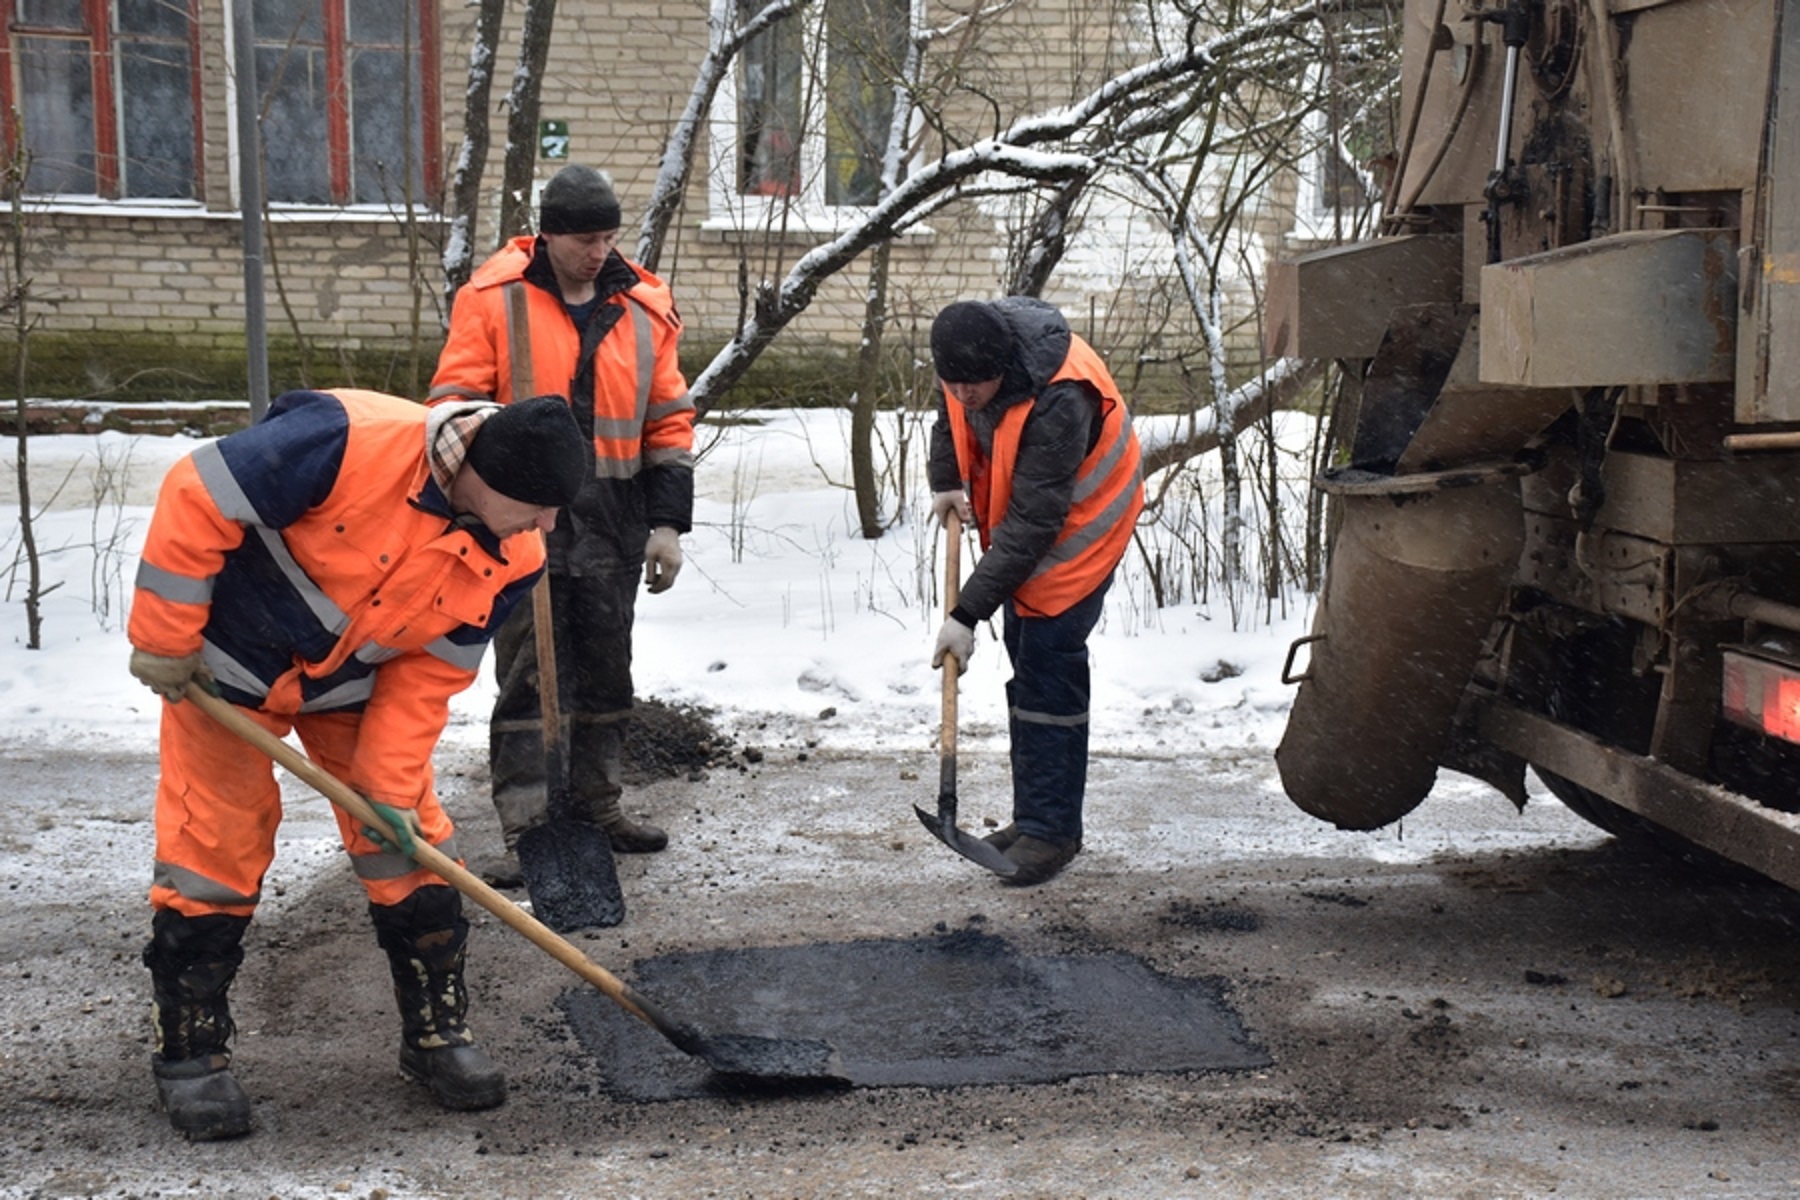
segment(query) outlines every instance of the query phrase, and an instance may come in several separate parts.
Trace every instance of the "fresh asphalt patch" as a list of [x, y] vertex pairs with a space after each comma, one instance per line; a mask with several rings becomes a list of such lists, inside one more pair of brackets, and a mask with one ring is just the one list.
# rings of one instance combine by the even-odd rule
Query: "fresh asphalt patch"
[[[1271, 1064], [1224, 998], [1225, 980], [1164, 975], [1127, 953], [1025, 955], [1003, 937], [966, 931], [941, 936], [673, 954], [638, 961], [633, 967], [634, 989], [705, 1032], [825, 1040], [838, 1051], [837, 1074], [856, 1087], [951, 1087], [964, 1085], [1050, 1083], [1082, 1075], [1251, 1070]], [[601, 994], [578, 989], [560, 1000], [578, 1039], [597, 1062], [601, 1086], [621, 1100], [658, 1101], [709, 1095], [735, 1086], [672, 1046]]]

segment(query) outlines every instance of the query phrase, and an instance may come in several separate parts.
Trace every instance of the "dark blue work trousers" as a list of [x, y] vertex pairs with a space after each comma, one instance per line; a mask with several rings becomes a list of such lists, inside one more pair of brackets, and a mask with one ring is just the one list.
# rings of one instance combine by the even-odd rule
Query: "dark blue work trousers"
[[1100, 616], [1112, 576], [1065, 612], [1053, 617], [1021, 617], [1010, 600], [1003, 608], [1003, 640], [1013, 667], [1013, 678], [1007, 683], [1014, 822], [1020, 833], [1059, 843], [1083, 837], [1082, 821], [1089, 739], [1090, 670], [1087, 641]]

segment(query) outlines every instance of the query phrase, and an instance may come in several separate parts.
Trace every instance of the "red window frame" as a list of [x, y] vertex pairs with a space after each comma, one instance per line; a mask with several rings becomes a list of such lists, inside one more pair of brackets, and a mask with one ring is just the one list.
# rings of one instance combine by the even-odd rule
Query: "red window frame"
[[[90, 86], [93, 94], [96, 192], [104, 198], [119, 198], [119, 136], [112, 22], [112, 0], [81, 0], [84, 31], [25, 25], [8, 17], [6, 38], [0, 38], [0, 103], [5, 105], [4, 142], [9, 159], [16, 151], [21, 134], [13, 115], [20, 111], [11, 36], [19, 34], [85, 41], [89, 48]], [[328, 178], [333, 204], [352, 203], [352, 162], [348, 68], [348, 0], [323, 0], [322, 12], [327, 78], [326, 114]], [[418, 12], [419, 108], [421, 168], [426, 203], [441, 204], [442, 174], [440, 15], [433, 0], [406, 0]], [[189, 17], [189, 46], [195, 145], [194, 198], [204, 199], [206, 129], [198, 0], [177, 0], [185, 3]]]
[[[88, 42], [89, 50], [90, 84], [94, 106], [95, 178], [97, 195], [107, 198], [119, 198], [119, 138], [117, 100], [114, 73], [113, 0], [81, 0], [83, 31], [28, 25], [8, 15], [5, 38], [0, 38], [0, 103], [5, 104], [4, 145], [9, 160], [16, 155], [21, 136], [17, 118], [21, 110], [14, 67], [13, 36], [17, 34]], [[184, 0], [188, 16], [191, 93], [195, 140], [194, 199], [204, 199], [204, 172], [201, 152], [205, 144], [199, 0]], [[16, 11], [11, 0], [7, 0], [7, 9]]]
[[[326, 118], [328, 183], [333, 203], [343, 205], [354, 203], [352, 171], [352, 139], [350, 101], [348, 0], [322, 0], [322, 28], [326, 78]], [[434, 205], [441, 204], [442, 140], [439, 116], [441, 79], [439, 13], [434, 0], [402, 0], [416, 10], [418, 17], [418, 42], [413, 51], [419, 58], [420, 168], [426, 194], [419, 199]]]

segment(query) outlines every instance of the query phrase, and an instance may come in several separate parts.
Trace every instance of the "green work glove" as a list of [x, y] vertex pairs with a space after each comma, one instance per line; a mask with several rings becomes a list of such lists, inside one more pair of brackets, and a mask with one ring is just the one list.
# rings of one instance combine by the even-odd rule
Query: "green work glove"
[[416, 857], [418, 842], [423, 840], [422, 826], [416, 809], [401, 808], [374, 801], [366, 796], [365, 800], [387, 825], [386, 829], [365, 826], [363, 834], [388, 850], [404, 854], [410, 858]]

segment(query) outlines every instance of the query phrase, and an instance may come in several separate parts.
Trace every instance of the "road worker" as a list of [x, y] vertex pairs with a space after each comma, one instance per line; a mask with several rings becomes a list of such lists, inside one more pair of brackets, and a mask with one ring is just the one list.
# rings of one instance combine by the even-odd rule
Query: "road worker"
[[[448, 334], [430, 389], [429, 402], [475, 399], [506, 403], [544, 389], [567, 394], [579, 425], [591, 437], [593, 467], [583, 488], [549, 539], [551, 593], [560, 706], [570, 728], [569, 769], [575, 811], [567, 815], [605, 828], [614, 851], [657, 852], [668, 843], [665, 831], [622, 811], [624, 735], [633, 704], [632, 641], [638, 575], [653, 595], [671, 587], [683, 562], [679, 537], [692, 526], [694, 409], [677, 356], [681, 324], [667, 284], [617, 252], [622, 209], [608, 178], [589, 167], [571, 164], [546, 182], [539, 197], [539, 233], [514, 238], [476, 270], [454, 302]], [[515, 886], [522, 880], [515, 849], [521, 832], [546, 820], [548, 803], [531, 605], [517, 610], [496, 639], [497, 696], [490, 723], [491, 788], [508, 853], [482, 872], [497, 886]]]
[[1013, 674], [1007, 688], [1014, 820], [986, 838], [1016, 865], [1010, 884], [1038, 885], [1061, 871], [1081, 851], [1088, 745], [1090, 682], [1087, 642], [1143, 504], [1140, 453], [1125, 401], [1105, 364], [1052, 305], [1018, 296], [993, 302], [962, 301], [946, 306], [934, 320], [929, 340], [942, 392], [927, 465], [934, 517], [946, 523], [951, 512], [977, 527], [984, 552], [939, 631], [931, 662], [937, 668], [950, 656], [964, 670], [974, 650], [976, 626], [999, 610]]
[[154, 994], [153, 1076], [173, 1127], [197, 1141], [239, 1135], [251, 1129], [251, 1102], [230, 1072], [233, 1026], [227, 994], [244, 956], [241, 944], [274, 854], [282, 803], [270, 759], [182, 698], [190, 681], [212, 688], [278, 737], [294, 730], [313, 761], [368, 798], [390, 828], [373, 832], [338, 812], [339, 827], [393, 977], [401, 1018], [400, 1068], [451, 1109], [484, 1109], [503, 1102], [506, 1081], [467, 1028], [464, 965], [468, 929], [459, 893], [414, 864], [408, 852], [421, 839], [455, 858], [454, 830], [433, 789], [432, 758], [453, 695], [471, 684], [490, 638], [544, 570], [544, 536], [588, 474], [588, 451], [563, 398], [549, 395], [510, 406], [464, 402], [435, 408], [369, 391], [289, 391], [249, 428], [198, 448], [168, 471], [147, 532], [129, 623], [131, 673], [163, 697], [150, 938], [144, 953]]

